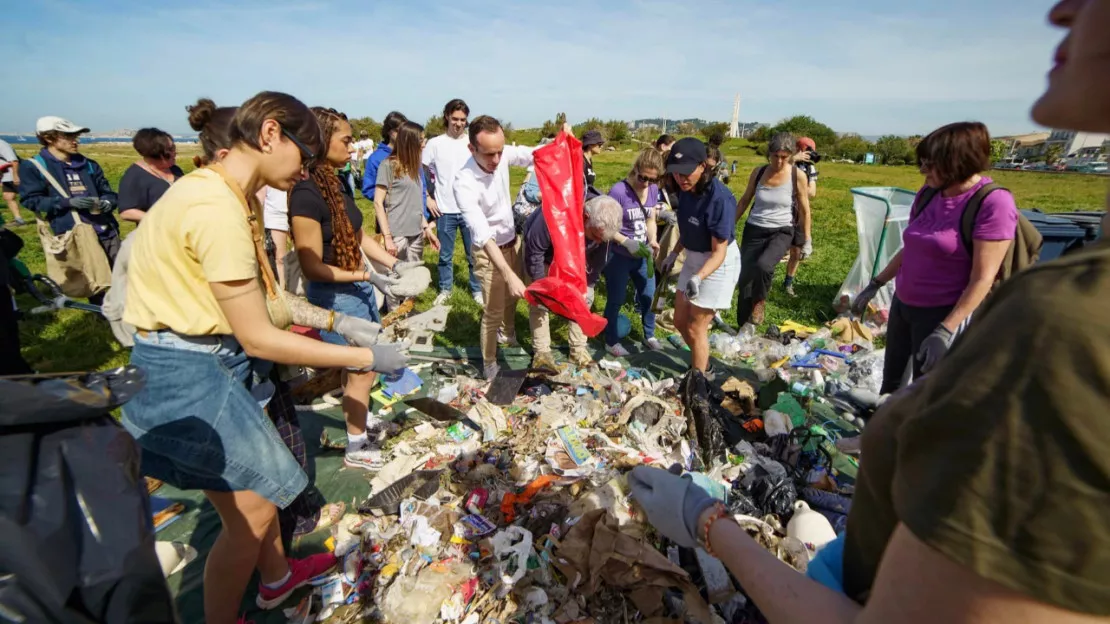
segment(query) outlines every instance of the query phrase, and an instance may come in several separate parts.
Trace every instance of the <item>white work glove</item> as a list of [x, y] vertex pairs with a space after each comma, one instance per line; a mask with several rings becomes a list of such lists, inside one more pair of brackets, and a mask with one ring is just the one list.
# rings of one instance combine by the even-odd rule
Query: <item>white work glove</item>
[[801, 253], [801, 259], [804, 260], [808, 258], [812, 255], [813, 251], [813, 247], [812, 240], [807, 238], [802, 248]]
[[407, 366], [409, 359], [407, 351], [408, 343], [379, 343], [369, 347], [373, 354], [374, 358], [373, 364], [362, 372], [371, 371], [381, 373], [393, 373]]
[[660, 272], [662, 277], [668, 277], [673, 270], [678, 258], [678, 252], [672, 251], [664, 260], [661, 266]]
[[377, 344], [381, 328], [379, 324], [368, 320], [343, 314], [337, 312], [333, 326], [333, 331], [343, 337], [350, 345], [360, 347], [370, 347]]
[[423, 262], [419, 261], [396, 261], [391, 269], [391, 275], [396, 278], [400, 278], [404, 273], [416, 267], [423, 266]]
[[697, 274], [690, 277], [685, 286], [685, 294], [687, 299], [691, 301], [695, 300], [699, 295], [702, 282], [701, 278]]
[[706, 491], [694, 483], [688, 475], [680, 477], [658, 468], [640, 466], [633, 469], [628, 477], [631, 495], [645, 511], [649, 521], [656, 530], [681, 546], [692, 548], [697, 546], [698, 521], [702, 513], [716, 502]]
[[400, 278], [395, 276], [391, 273], [387, 274], [375, 272], [369, 272], [369, 282], [387, 295], [392, 295], [392, 287], [400, 282]]

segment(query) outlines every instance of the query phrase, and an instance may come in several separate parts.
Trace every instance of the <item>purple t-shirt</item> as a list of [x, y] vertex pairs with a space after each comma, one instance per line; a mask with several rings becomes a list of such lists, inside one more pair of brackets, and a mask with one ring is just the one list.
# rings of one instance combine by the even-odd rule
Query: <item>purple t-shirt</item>
[[[609, 192], [609, 196], [616, 200], [624, 210], [620, 233], [626, 237], [643, 243], [647, 243], [647, 211], [655, 208], [661, 201], [659, 188], [654, 183], [648, 186], [645, 204], [641, 204], [637, 195], [627, 181], [621, 181], [614, 185]], [[627, 250], [620, 246], [614, 246], [616, 252], [631, 258]]]
[[[954, 305], [968, 286], [973, 260], [960, 241], [960, 223], [964, 208], [972, 196], [984, 185], [992, 182], [991, 178], [984, 176], [980, 182], [963, 194], [946, 198], [939, 192], [917, 217], [912, 219], [903, 235], [902, 264], [896, 279], [896, 294], [903, 303], [917, 307], [936, 307]], [[973, 230], [973, 239], [988, 241], [1013, 240], [1016, 232], [1018, 213], [1014, 198], [1008, 191], [1000, 190], [990, 193], [983, 202]], [[924, 188], [916, 194], [919, 198]]]

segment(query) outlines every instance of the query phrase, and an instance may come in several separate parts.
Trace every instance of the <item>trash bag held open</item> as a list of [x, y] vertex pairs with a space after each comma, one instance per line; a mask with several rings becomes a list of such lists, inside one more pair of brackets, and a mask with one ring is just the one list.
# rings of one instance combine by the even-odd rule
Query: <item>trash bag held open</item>
[[558, 315], [576, 322], [587, 336], [594, 337], [604, 329], [607, 320], [593, 313], [585, 300], [586, 282], [584, 219], [583, 159], [580, 142], [571, 135], [560, 133], [552, 144], [539, 148], [534, 152], [535, 172], [541, 190], [543, 215], [552, 240], [553, 258], [547, 277], [537, 280], [526, 289], [525, 298], [532, 305], [541, 305]]

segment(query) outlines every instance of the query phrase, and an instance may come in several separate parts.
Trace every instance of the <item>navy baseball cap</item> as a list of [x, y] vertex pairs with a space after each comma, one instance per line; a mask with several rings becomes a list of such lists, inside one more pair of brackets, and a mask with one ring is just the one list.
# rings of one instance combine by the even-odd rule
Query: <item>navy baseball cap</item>
[[666, 161], [666, 172], [684, 175], [689, 175], [702, 163], [707, 160], [707, 152], [705, 144], [697, 138], [688, 137], [679, 140], [673, 144]]

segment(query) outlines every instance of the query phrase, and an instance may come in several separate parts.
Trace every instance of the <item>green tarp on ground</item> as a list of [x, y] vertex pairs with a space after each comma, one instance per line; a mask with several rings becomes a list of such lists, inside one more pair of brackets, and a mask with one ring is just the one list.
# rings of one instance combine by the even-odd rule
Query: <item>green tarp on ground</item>
[[[199, 556], [181, 572], [167, 580], [176, 599], [181, 621], [189, 624], [203, 622], [203, 573], [206, 557], [220, 530], [220, 520], [214, 509], [199, 491], [182, 491], [165, 484], [156, 492], [157, 496], [184, 503], [186, 510], [179, 519], [158, 533], [157, 540], [184, 542], [197, 549]], [[319, 447], [321, 432], [326, 430], [331, 440], [345, 440], [346, 433], [342, 413], [336, 407], [316, 412], [304, 411], [299, 412], [308, 454], [310, 475], [314, 471], [315, 483], [328, 502], [346, 502], [349, 510], [368, 497], [372, 475], [364, 470], [344, 468], [342, 451], [321, 451]], [[657, 378], [682, 375], [689, 367], [689, 351], [668, 348], [663, 351], [636, 353], [625, 359], [627, 366], [646, 369]], [[269, 612], [260, 611], [254, 604], [257, 576], [246, 592], [242, 612], [257, 624], [286, 622], [280, 609]], [[329, 535], [328, 531], [320, 531], [296, 541], [291, 556], [302, 556], [325, 551], [324, 542]], [[477, 348], [464, 349], [438, 349], [426, 355], [449, 358], [468, 358], [472, 365], [480, 365], [480, 354]], [[503, 365], [515, 369], [527, 367], [531, 356], [521, 349], [502, 349]], [[716, 361], [714, 365], [753, 380], [751, 371], [735, 369]], [[290, 598], [284, 606], [293, 606], [311, 590], [306, 587]]]

